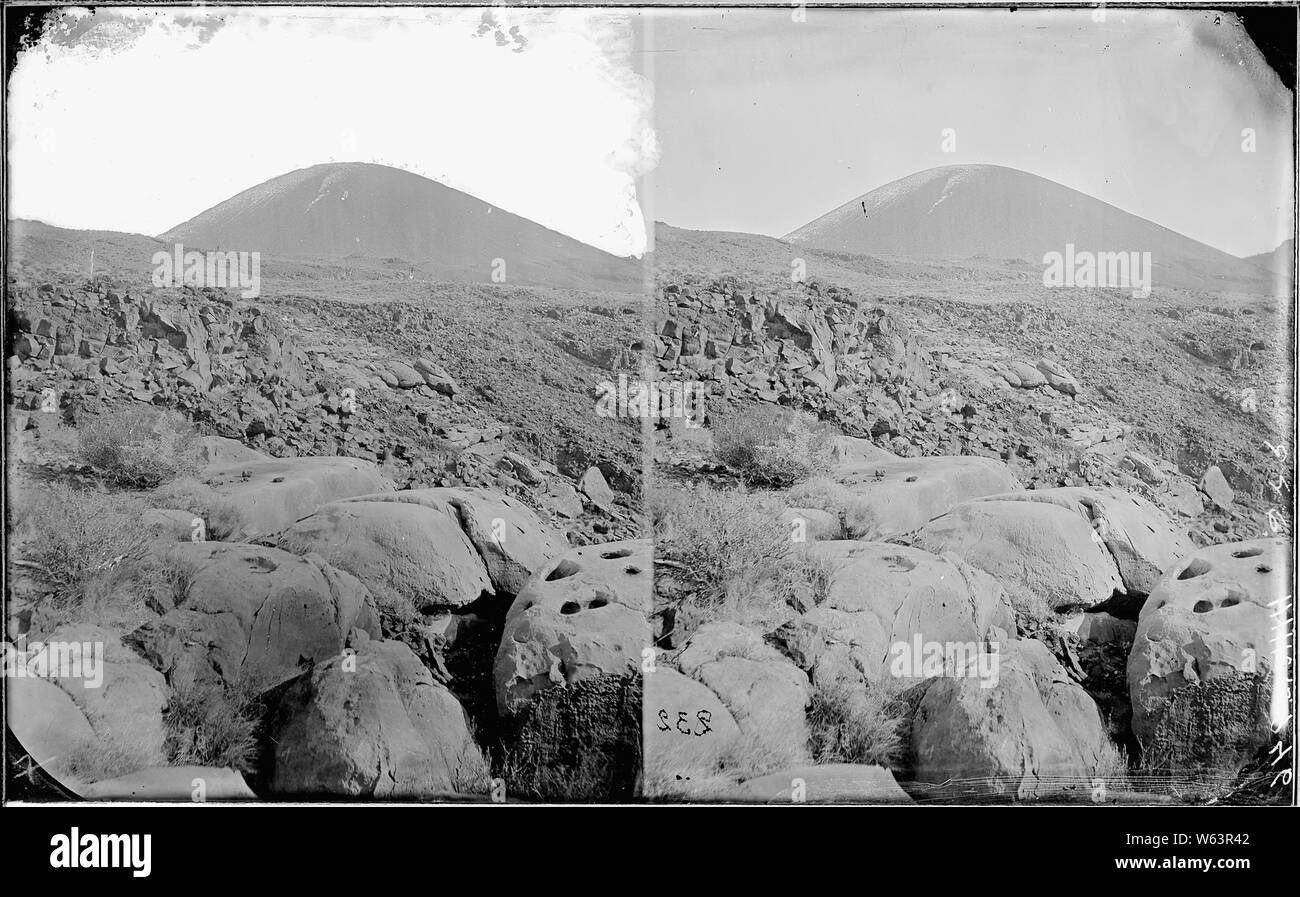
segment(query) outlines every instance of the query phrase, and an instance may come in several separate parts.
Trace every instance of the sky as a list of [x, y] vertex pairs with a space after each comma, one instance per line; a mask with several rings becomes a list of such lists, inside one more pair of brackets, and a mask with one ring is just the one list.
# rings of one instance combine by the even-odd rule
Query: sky
[[249, 187], [293, 170], [328, 161], [381, 162], [416, 172], [617, 255], [638, 255], [645, 250], [646, 232], [636, 194], [637, 180], [653, 166], [652, 87], [634, 69], [632, 27], [626, 14], [584, 10], [490, 10], [476, 9], [210, 8], [170, 10], [74, 11], [38, 45], [20, 55], [9, 83], [11, 215], [68, 227], [159, 234]]
[[[653, 176], [654, 218], [680, 227], [783, 235], [862, 194], [911, 173], [946, 164], [991, 163], [1022, 169], [1064, 184], [1237, 256], [1272, 250], [1292, 232], [1293, 98], [1233, 19], [1200, 12], [1107, 9], [1102, 23], [1086, 10], [845, 10], [808, 8], [803, 23], [786, 10], [677, 10], [656, 12], [647, 44], [653, 57], [656, 137], [662, 153]], [[1244, 128], [1255, 131], [1255, 153], [1242, 152]], [[944, 128], [955, 133], [955, 152], [943, 152]]]
[[[1108, 9], [1100, 23], [1089, 10], [805, 10], [802, 20], [785, 4], [771, 10], [562, 10], [480, 9], [259, 8], [75, 12], [15, 66], [9, 95], [11, 214], [64, 226], [159, 234], [245, 189], [295, 169], [327, 161], [376, 161], [414, 171], [617, 255], [638, 255], [647, 247], [646, 219], [684, 227], [783, 235], [865, 192], [920, 170], [946, 164], [993, 163], [1039, 174], [1238, 256], [1271, 250], [1291, 232], [1292, 98], [1232, 18], [1194, 11]], [[1244, 128], [1255, 131], [1255, 153], [1242, 152]], [[955, 152], [944, 152], [945, 128], [955, 137]]]

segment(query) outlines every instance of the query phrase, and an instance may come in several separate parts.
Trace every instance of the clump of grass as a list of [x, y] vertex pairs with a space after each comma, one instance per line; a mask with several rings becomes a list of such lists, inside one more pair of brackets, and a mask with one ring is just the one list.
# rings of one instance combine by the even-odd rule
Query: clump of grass
[[901, 728], [906, 718], [904, 705], [897, 696], [881, 686], [854, 687], [841, 680], [827, 685], [816, 685], [806, 716], [810, 733], [810, 748], [816, 763], [859, 763], [880, 765], [891, 769], [897, 763], [903, 742]]
[[839, 520], [839, 532], [836, 538], [853, 540], [868, 538], [875, 534], [878, 523], [878, 516], [874, 508], [861, 498], [848, 491], [843, 485], [825, 477], [814, 477], [789, 489], [785, 496], [788, 506], [823, 510]]
[[228, 541], [240, 532], [243, 522], [240, 512], [210, 487], [191, 477], [185, 476], [166, 484], [153, 492], [149, 499], [150, 505], [162, 509], [186, 511], [203, 520], [205, 539], [215, 541]]
[[263, 709], [258, 689], [246, 681], [234, 684], [206, 680], [172, 689], [164, 715], [165, 738], [164, 748], [169, 764], [176, 766], [193, 765], [235, 769], [242, 772], [252, 772], [257, 755], [257, 734]]
[[701, 620], [729, 620], [745, 623], [777, 613], [787, 606], [803, 612], [825, 599], [835, 572], [830, 563], [797, 545], [776, 504], [739, 490], [717, 490], [706, 486], [691, 490], [654, 490], [650, 514], [655, 523], [657, 571], [671, 580], [678, 599], [692, 606]]
[[100, 416], [83, 424], [79, 431], [79, 457], [107, 481], [118, 486], [135, 489], [149, 489], [181, 476], [196, 473], [201, 465], [201, 445], [196, 433], [184, 418], [176, 413], [150, 407], [135, 407], [110, 415]]
[[155, 764], [150, 752], [140, 746], [121, 739], [110, 737], [98, 737], [79, 742], [67, 750], [62, 757], [57, 758], [55, 764], [60, 770], [81, 782], [92, 783], [123, 776]]
[[715, 419], [711, 428], [716, 459], [739, 474], [747, 485], [777, 488], [787, 488], [831, 467], [834, 444], [823, 425], [810, 413], [777, 406], [766, 405]]
[[133, 499], [96, 492], [62, 483], [53, 483], [27, 493], [14, 522], [13, 564], [33, 577], [48, 591], [48, 608], [61, 618], [90, 623], [119, 604], [141, 600], [152, 586], [157, 563], [150, 553], [150, 539], [138, 524], [143, 507]]

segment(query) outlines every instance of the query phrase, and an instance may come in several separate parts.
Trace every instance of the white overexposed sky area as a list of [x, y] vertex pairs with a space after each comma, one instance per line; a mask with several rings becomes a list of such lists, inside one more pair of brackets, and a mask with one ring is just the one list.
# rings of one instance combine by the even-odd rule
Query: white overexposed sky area
[[[801, 23], [786, 4], [768, 10], [491, 9], [487, 28], [484, 9], [220, 8], [76, 11], [17, 61], [9, 89], [11, 214], [66, 227], [159, 233], [262, 181], [320, 161], [373, 161], [422, 174], [617, 255], [639, 254], [647, 247], [644, 213], [681, 227], [782, 235], [867, 191], [920, 170], [950, 164], [991, 162], [1047, 177], [1238, 256], [1271, 250], [1292, 231], [1293, 98], [1231, 16], [1196, 11], [1107, 9], [1102, 23], [1087, 10], [856, 10], [808, 8]], [[1256, 153], [1242, 152], [1242, 129], [1254, 128]], [[956, 133], [956, 152], [942, 152], [942, 133]]]
[[[654, 218], [682, 227], [783, 235], [863, 193], [901, 177], [939, 165], [985, 163], [1009, 166], [1049, 178], [1238, 256], [1271, 250], [1292, 232], [1293, 98], [1232, 16], [1195, 11], [1107, 9], [1102, 23], [1088, 10], [975, 9], [857, 10], [808, 8], [802, 23], [787, 8], [768, 10], [678, 10], [656, 14], [649, 44], [654, 55], [656, 132], [662, 155], [654, 175]], [[1256, 153], [1241, 152], [1243, 128], [1256, 132]], [[956, 131], [956, 153], [941, 151], [944, 128]]]
[[492, 25], [481, 30], [485, 9], [223, 8], [189, 9], [73, 11], [34, 48], [20, 55], [9, 85], [11, 214], [65, 227], [158, 234], [247, 188], [295, 169], [330, 161], [380, 162], [411, 170], [617, 255], [639, 254], [645, 250], [645, 229], [635, 191], [636, 179], [653, 166], [652, 87], [634, 71], [632, 23], [624, 12], [491, 8]]

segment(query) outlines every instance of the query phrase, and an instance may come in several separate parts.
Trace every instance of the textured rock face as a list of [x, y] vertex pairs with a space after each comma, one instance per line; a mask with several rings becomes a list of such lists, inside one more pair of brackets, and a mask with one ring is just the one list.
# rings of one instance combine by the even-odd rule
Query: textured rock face
[[959, 503], [981, 496], [1019, 489], [1019, 485], [1003, 463], [991, 459], [969, 456], [952, 457], [934, 456], [914, 459], [854, 462], [833, 472], [832, 477], [843, 485], [846, 508], [846, 526], [859, 539], [880, 539], [913, 531], [947, 512]]
[[403, 643], [362, 640], [354, 655], [339, 656], [322, 663], [289, 688], [280, 700], [271, 729], [275, 746], [270, 788], [276, 795], [350, 795], [384, 799], [425, 798], [487, 791], [486, 765], [471, 736], [464, 710], [451, 693], [437, 682]]
[[512, 717], [507, 735], [508, 753], [507, 793], [534, 800], [597, 801], [628, 801], [637, 798], [643, 769], [642, 715], [642, 677], [638, 672], [584, 678], [573, 683], [541, 691]]
[[532, 510], [515, 499], [485, 489], [465, 488], [431, 488], [358, 496], [344, 501], [351, 502], [396, 502], [411, 503], [443, 512], [455, 520], [480, 556], [495, 590], [517, 595], [532, 575], [564, 551], [566, 545], [561, 535], [540, 520]]
[[926, 525], [918, 534], [917, 545], [935, 553], [951, 552], [975, 567], [994, 576], [1004, 585], [1015, 607], [1032, 607], [1044, 600], [1050, 609], [1089, 608], [1106, 600], [1123, 587], [1118, 568], [1088, 522], [1074, 510], [1048, 502], [1010, 500], [969, 501]]
[[642, 652], [650, 643], [648, 618], [651, 602], [652, 548], [648, 540], [629, 540], [574, 549], [539, 570], [520, 591], [506, 617], [502, 639], [493, 667], [498, 709], [503, 714], [518, 710], [539, 692], [556, 685], [571, 684], [585, 678], [622, 674], [639, 666]]
[[455, 516], [443, 510], [400, 501], [350, 501], [330, 504], [291, 526], [280, 535], [279, 544], [294, 551], [317, 553], [331, 564], [352, 574], [374, 594], [388, 594], [399, 600], [408, 600], [415, 609], [458, 608], [476, 601], [483, 592], [493, 591], [484, 565], [475, 548], [463, 532]]
[[1088, 522], [1116, 564], [1125, 590], [1130, 593], [1148, 595], [1165, 571], [1191, 552], [1194, 547], [1183, 529], [1176, 526], [1165, 513], [1144, 498], [1115, 488], [1097, 487], [1062, 487], [1049, 489], [1036, 489], [983, 497], [980, 502], [1029, 501], [1043, 502], [1073, 511]]
[[1290, 595], [1291, 544], [1280, 538], [1218, 545], [1200, 550], [1169, 571], [1148, 598], [1142, 610], [1127, 667], [1134, 731], [1148, 765], [1172, 771], [1203, 771], [1233, 775], [1271, 739], [1269, 705], [1273, 676], [1279, 667], [1276, 645], [1279, 627], [1276, 602]]
[[1026, 798], [1043, 796], [1080, 787], [1080, 781], [1115, 773], [1117, 757], [1107, 737], [1097, 707], [1085, 691], [1071, 679], [1043, 644], [1032, 640], [1018, 640], [1003, 647], [996, 684], [988, 688], [977, 678], [942, 678], [933, 680], [916, 707], [912, 722], [911, 758], [918, 781], [939, 784], [952, 780], [968, 793]]
[[324, 504], [341, 498], [392, 489], [393, 485], [373, 463], [354, 458], [334, 457], [307, 457], [213, 464], [200, 474], [201, 481], [212, 488], [222, 500], [238, 512], [243, 524], [237, 536], [248, 539], [276, 532], [313, 513]]
[[994, 628], [1014, 633], [1014, 620], [1003, 590], [993, 578], [974, 569], [955, 556], [941, 557], [923, 551], [887, 543], [836, 541], [815, 544], [808, 550], [829, 563], [834, 571], [825, 600], [802, 616], [802, 624], [816, 632], [819, 642], [815, 658], [810, 659], [815, 681], [822, 681], [826, 651], [836, 645], [845, 647], [854, 667], [869, 682], [898, 678], [906, 680], [926, 675], [923, 664], [912, 662], [913, 640], [919, 636], [922, 643], [983, 645]]
[[1200, 483], [1200, 488], [1211, 500], [1218, 507], [1223, 510], [1229, 509], [1235, 498], [1235, 494], [1218, 466], [1211, 466], [1204, 474]]
[[304, 662], [320, 662], [339, 655], [353, 627], [378, 635], [378, 620], [369, 593], [356, 578], [325, 563], [319, 556], [299, 557], [277, 549], [245, 544], [201, 542], [173, 546], [172, 562], [186, 571], [184, 592], [177, 595], [177, 605], [127, 636], [126, 643], [168, 676], [173, 685], [216, 675], [229, 684], [246, 678], [267, 688], [298, 675]]

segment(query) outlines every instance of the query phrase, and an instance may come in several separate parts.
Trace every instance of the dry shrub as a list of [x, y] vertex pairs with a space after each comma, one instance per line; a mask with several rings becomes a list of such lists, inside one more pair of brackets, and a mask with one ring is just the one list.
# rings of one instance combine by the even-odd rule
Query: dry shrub
[[828, 428], [807, 412], [777, 406], [763, 405], [746, 411], [729, 414], [714, 421], [711, 426], [715, 456], [719, 462], [736, 471], [748, 485], [778, 488], [787, 488], [831, 467], [834, 444]]
[[807, 715], [811, 751], [818, 764], [841, 763], [873, 764], [891, 768], [897, 763], [903, 742], [901, 729], [906, 718], [905, 706], [898, 696], [880, 685], [856, 687], [844, 682], [835, 682], [828, 685], [815, 685]]
[[12, 546], [14, 564], [34, 577], [48, 592], [46, 609], [62, 620], [95, 623], [116, 610], [125, 610], [146, 600], [155, 586], [157, 562], [150, 554], [150, 538], [140, 525], [141, 503], [122, 495], [109, 495], [56, 482], [26, 494], [17, 515]]
[[219, 681], [205, 680], [172, 689], [164, 715], [165, 736], [164, 749], [170, 764], [176, 766], [192, 765], [234, 769], [251, 773], [257, 756], [257, 732], [263, 711], [259, 690], [249, 682], [228, 685]]
[[179, 414], [151, 407], [137, 406], [90, 420], [79, 428], [79, 454], [83, 462], [112, 484], [126, 488], [143, 489], [153, 488], [166, 481], [197, 472], [201, 465], [201, 443], [189, 423]]

